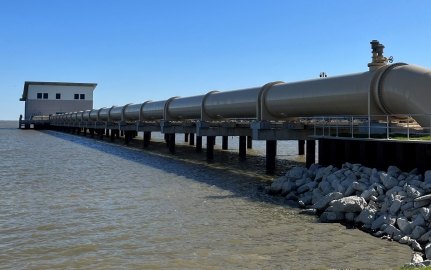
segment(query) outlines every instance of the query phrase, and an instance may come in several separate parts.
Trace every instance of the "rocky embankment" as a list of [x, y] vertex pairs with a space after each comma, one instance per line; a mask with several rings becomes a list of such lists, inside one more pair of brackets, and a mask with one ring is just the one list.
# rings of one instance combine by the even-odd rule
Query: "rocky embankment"
[[400, 243], [409, 245], [414, 250], [412, 261], [416, 266], [431, 264], [431, 171], [426, 171], [424, 175], [420, 174], [415, 170], [408, 173], [402, 171], [394, 166], [390, 166], [386, 172], [373, 169], [356, 164], [345, 163], [341, 169], [332, 166], [322, 167], [315, 164], [308, 169], [301, 167], [295, 167], [288, 171], [285, 176], [276, 179], [268, 189], [269, 193], [280, 195], [306, 209], [304, 213], [318, 214], [322, 222], [336, 222], [351, 223], [375, 236], [396, 241]]

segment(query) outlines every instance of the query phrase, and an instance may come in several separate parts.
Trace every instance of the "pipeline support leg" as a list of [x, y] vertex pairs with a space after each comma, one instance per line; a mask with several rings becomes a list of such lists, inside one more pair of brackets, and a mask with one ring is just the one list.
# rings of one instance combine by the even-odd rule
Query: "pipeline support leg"
[[213, 136], [207, 136], [207, 150], [206, 154], [207, 158], [207, 161], [213, 161], [214, 157], [214, 143], [215, 137]]
[[151, 138], [151, 132], [144, 132], [143, 139], [143, 148], [147, 148], [149, 146]]
[[239, 136], [239, 156], [240, 160], [245, 160], [246, 158], [246, 136]]
[[173, 154], [175, 153], [175, 133], [170, 133], [172, 134], [168, 134], [168, 144], [169, 152]]
[[305, 153], [305, 140], [298, 140], [298, 155], [304, 155]]
[[195, 143], [195, 134], [194, 133], [190, 133], [190, 136], [189, 145], [194, 145]]
[[222, 149], [224, 150], [228, 150], [228, 136], [222, 136]]
[[247, 136], [247, 149], [252, 149], [252, 137], [251, 136]]
[[196, 136], [196, 152], [201, 152], [202, 150], [202, 136]]
[[276, 159], [277, 145], [277, 141], [275, 140], [267, 140], [266, 143], [266, 173], [269, 174], [274, 174], [276, 166]]
[[306, 147], [306, 167], [308, 168], [313, 164], [315, 163], [315, 140], [307, 140]]

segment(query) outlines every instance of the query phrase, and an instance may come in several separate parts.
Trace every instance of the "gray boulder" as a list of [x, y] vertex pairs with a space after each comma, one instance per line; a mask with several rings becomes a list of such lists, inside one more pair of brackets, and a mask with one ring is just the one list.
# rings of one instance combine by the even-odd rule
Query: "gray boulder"
[[417, 215], [415, 219], [411, 222], [413, 223], [411, 223], [413, 227], [420, 226], [425, 226], [425, 221], [423, 217], [421, 216], [423, 215]]
[[424, 181], [427, 182], [431, 182], [431, 170], [427, 170], [426, 172], [425, 170], [424, 177]]
[[431, 203], [431, 194], [427, 194], [427, 195], [417, 197], [413, 200], [416, 202], [423, 201], [428, 201], [426, 202]]
[[[364, 198], [367, 202], [368, 201], [371, 199], [371, 196], [377, 196], [379, 195], [377, 191], [372, 187], [370, 187], [370, 188], [363, 191], [360, 196]], [[353, 187], [352, 188], [353, 190]]]
[[308, 172], [307, 168], [300, 166], [295, 166], [286, 173], [286, 177], [297, 180], [303, 178], [304, 175], [308, 176]]
[[281, 192], [282, 187], [284, 183], [287, 179], [287, 178], [288, 177], [282, 176], [273, 181], [273, 182], [270, 187], [269, 192], [273, 194], [277, 194]]
[[411, 242], [411, 238], [408, 236], [403, 236], [399, 241], [400, 244], [407, 244]]
[[326, 195], [316, 203], [313, 206], [313, 208], [320, 210], [324, 210], [328, 206], [331, 201], [339, 199], [343, 197], [343, 194], [338, 192], [333, 192]]
[[284, 196], [293, 191], [296, 190], [296, 185], [294, 181], [287, 180], [285, 181], [284, 181], [281, 187], [281, 195]]
[[400, 175], [401, 171], [398, 167], [394, 166], [389, 166], [387, 172], [387, 174], [395, 178], [396, 178]]
[[312, 202], [313, 206], [315, 204], [324, 197], [324, 196], [320, 190], [319, 188], [315, 188], [314, 190], [313, 188], [312, 195]]
[[320, 179], [324, 180], [332, 171], [335, 168], [331, 165], [327, 167], [322, 167], [318, 169], [316, 173], [315, 180], [320, 180]]
[[401, 234], [400, 230], [395, 227], [396, 226], [391, 225], [387, 225], [384, 231], [390, 236], [393, 237], [393, 236]]
[[417, 241], [412, 239], [410, 243], [411, 248], [416, 251], [421, 251], [423, 250], [421, 246]]
[[415, 226], [410, 236], [411, 238], [416, 240], [420, 239], [422, 235], [426, 233], [426, 229], [420, 226]]
[[360, 213], [356, 219], [356, 222], [371, 226], [372, 222], [375, 220], [376, 210], [376, 209], [369, 207], [365, 207]]
[[411, 263], [417, 264], [415, 263], [421, 263], [423, 262], [423, 258], [421, 254], [417, 253], [413, 253], [412, 256]]
[[411, 223], [404, 217], [399, 217], [396, 222], [396, 223], [398, 227], [401, 231], [402, 232], [406, 235], [410, 235], [413, 229], [413, 227]]
[[418, 240], [418, 241], [422, 243], [429, 242], [431, 234], [431, 230], [429, 230], [429, 231], [423, 234]]
[[382, 215], [380, 216], [372, 222], [371, 227], [372, 230], [376, 230], [382, 227], [383, 224], [388, 224], [388, 222], [387, 222], [389, 218], [387, 215]]
[[319, 183], [319, 187], [322, 191], [323, 194], [326, 195], [334, 191], [334, 190], [331, 185], [328, 181], [323, 181]]
[[384, 187], [388, 190], [398, 185], [398, 180], [395, 178], [383, 172], [379, 173], [380, 179]]
[[405, 190], [407, 193], [408, 197], [415, 198], [422, 196], [424, 193], [425, 192], [421, 189], [415, 186], [411, 185], [407, 185], [406, 187], [405, 185]]
[[424, 220], [429, 221], [431, 214], [429, 213], [431, 213], [429, 208], [425, 207], [423, 207], [419, 209], [420, 214], [423, 216]]
[[333, 212], [345, 212], [343, 213], [350, 212], [360, 212], [367, 206], [367, 202], [362, 197], [356, 196], [351, 196], [343, 198], [336, 200], [334, 200], [329, 203], [330, 207], [326, 210]]
[[299, 187], [297, 190], [298, 193], [303, 193], [307, 191], [311, 191], [317, 186], [317, 182], [311, 181], [313, 182], [308, 182], [305, 184]]
[[397, 199], [395, 199], [392, 203], [389, 209], [389, 213], [392, 215], [396, 215], [399, 210], [401, 206], [401, 200]]
[[431, 243], [428, 243], [425, 247], [425, 254], [427, 259], [431, 259]]

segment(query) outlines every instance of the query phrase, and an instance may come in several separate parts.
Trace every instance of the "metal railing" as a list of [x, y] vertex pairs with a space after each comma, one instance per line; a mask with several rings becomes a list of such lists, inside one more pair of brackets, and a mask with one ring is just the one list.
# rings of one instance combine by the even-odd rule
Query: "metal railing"
[[[417, 115], [413, 114], [403, 115], [360, 115], [338, 116], [329, 116], [308, 118], [307, 121], [314, 126], [314, 136], [319, 137], [339, 137], [362, 138], [374, 139], [397, 140], [431, 140], [431, 115]], [[420, 126], [414, 119], [415, 116], [426, 117], [429, 119], [429, 126]]]

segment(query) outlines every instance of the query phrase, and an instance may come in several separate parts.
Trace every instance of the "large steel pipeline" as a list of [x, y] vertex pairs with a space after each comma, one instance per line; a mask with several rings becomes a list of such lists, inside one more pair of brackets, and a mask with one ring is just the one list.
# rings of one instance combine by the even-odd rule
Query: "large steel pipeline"
[[383, 66], [374, 70], [361, 73], [303, 81], [287, 83], [276, 83], [265, 86], [224, 92], [213, 91], [203, 95], [188, 97], [175, 97], [161, 101], [150, 101], [140, 104], [130, 104], [118, 107], [105, 108], [77, 113], [71, 113], [60, 116], [52, 116], [53, 119], [92, 121], [132, 121], [177, 120], [195, 119], [200, 120], [238, 119], [281, 120], [293, 117], [307, 117], [337, 115], [365, 115], [369, 113], [374, 115], [393, 114], [413, 115], [414, 119], [423, 127], [431, 125], [427, 114], [431, 114], [431, 70], [417, 66], [398, 63]]

